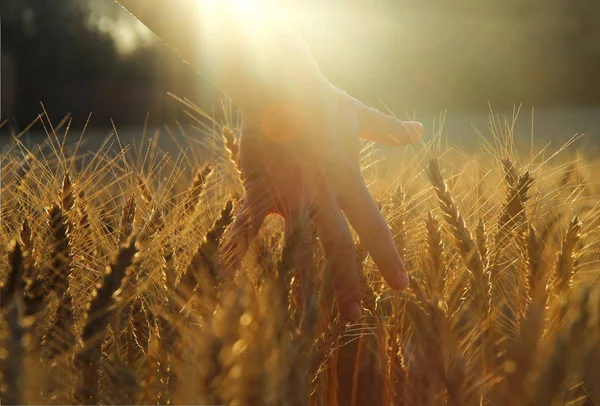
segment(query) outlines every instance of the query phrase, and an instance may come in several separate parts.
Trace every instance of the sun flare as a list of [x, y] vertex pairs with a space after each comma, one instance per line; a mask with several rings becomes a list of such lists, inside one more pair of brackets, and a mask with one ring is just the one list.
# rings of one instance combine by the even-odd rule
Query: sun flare
[[247, 18], [250, 20], [260, 18], [263, 13], [268, 9], [264, 1], [256, 0], [221, 0], [219, 1], [207, 0], [198, 2], [199, 12], [214, 12], [218, 10], [235, 10], [235, 14], [240, 17]]
[[254, 14], [258, 13], [261, 5], [259, 1], [253, 0], [232, 0], [232, 2], [237, 11], [243, 13], [248, 16], [252, 16]]

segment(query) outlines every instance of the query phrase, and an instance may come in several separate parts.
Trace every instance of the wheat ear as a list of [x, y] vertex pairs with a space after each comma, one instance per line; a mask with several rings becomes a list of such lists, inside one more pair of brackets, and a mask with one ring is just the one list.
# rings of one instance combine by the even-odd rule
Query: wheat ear
[[151, 192], [149, 188], [141, 176], [139, 176], [138, 179], [137, 187], [141, 194], [142, 198], [147, 204], [151, 204], [153, 201], [153, 197]]
[[74, 324], [71, 293], [69, 289], [69, 280], [72, 268], [72, 259], [69, 222], [62, 208], [56, 202], [48, 211], [48, 222], [51, 232], [51, 260], [47, 288], [55, 292], [61, 302], [59, 306], [57, 316], [51, 329], [46, 332], [43, 340], [47, 349], [50, 360], [67, 350], [75, 343]]
[[118, 240], [119, 244], [124, 244], [127, 239], [133, 232], [133, 225], [135, 217], [136, 207], [135, 196], [136, 195], [132, 194], [127, 201], [124, 207], [121, 218], [119, 230], [119, 236]]
[[210, 164], [207, 164], [202, 167], [198, 169], [195, 176], [191, 186], [189, 188], [183, 205], [185, 213], [189, 214], [193, 211], [199, 201], [200, 195], [204, 188], [207, 180], [214, 170]]
[[546, 274], [543, 261], [544, 244], [533, 226], [529, 225], [529, 232], [527, 238], [527, 250], [528, 280], [528, 291], [530, 301], [542, 303], [545, 302], [546, 290], [546, 284], [545, 282]]
[[0, 377], [1, 381], [0, 392], [3, 401], [9, 404], [24, 404], [25, 396], [22, 389], [23, 364], [26, 354], [26, 349], [24, 339], [25, 335], [24, 316], [24, 308], [21, 295], [22, 287], [22, 278], [24, 270], [24, 259], [20, 244], [13, 240], [8, 247], [9, 271], [8, 278], [0, 288], [0, 311], [3, 320], [0, 320], [0, 325], [7, 328], [7, 331], [3, 331], [0, 338], [2, 345], [3, 354], [0, 358]]
[[9, 243], [8, 250], [8, 258], [9, 266], [7, 278], [0, 287], [0, 311], [4, 311], [8, 306], [16, 295], [20, 294], [23, 287], [23, 279], [25, 258], [20, 244], [17, 241], [13, 240]]
[[70, 233], [68, 227], [68, 221], [62, 209], [58, 204], [54, 203], [47, 211], [48, 219], [47, 223], [49, 227], [51, 235], [51, 255], [50, 268], [48, 271], [48, 281], [46, 285], [48, 290], [54, 290], [61, 298], [68, 288], [68, 278], [72, 262], [72, 256], [70, 242]]
[[578, 217], [576, 217], [570, 222], [567, 233], [563, 241], [555, 271], [555, 282], [554, 286], [558, 293], [564, 292], [572, 286], [576, 268], [576, 249], [581, 237], [581, 230], [583, 226]]
[[98, 365], [101, 355], [101, 348], [104, 337], [100, 335], [105, 332], [109, 320], [116, 309], [122, 287], [122, 282], [130, 266], [134, 263], [138, 250], [135, 237], [128, 239], [128, 243], [120, 248], [113, 263], [107, 267], [103, 283], [96, 288], [92, 295], [92, 300], [88, 305], [86, 321], [81, 335], [82, 345], [81, 351], [76, 354], [75, 363], [81, 370], [81, 379], [75, 389], [74, 399], [78, 402], [89, 404], [97, 403], [98, 397], [98, 381], [97, 377]]
[[218, 248], [224, 232], [226, 228], [233, 220], [233, 201], [230, 199], [222, 210], [219, 218], [215, 222], [196, 251], [185, 272], [177, 285], [174, 298], [176, 303], [179, 303], [178, 312], [182, 309], [199, 286], [199, 282], [203, 282], [200, 286], [203, 290], [203, 294], [212, 301], [216, 300], [215, 288], [218, 284]]
[[444, 258], [444, 244], [439, 221], [436, 216], [429, 212], [425, 222], [426, 224], [428, 248], [428, 260], [430, 267], [430, 274], [428, 278], [430, 289], [430, 294], [434, 294], [441, 299], [444, 295], [446, 280], [446, 266]]
[[588, 308], [591, 290], [588, 288], [581, 294], [574, 319], [560, 331], [558, 336], [554, 345], [554, 350], [544, 368], [541, 372], [533, 399], [532, 405], [539, 406], [551, 405], [565, 388], [565, 382], [567, 379], [571, 365], [571, 361], [576, 354], [576, 352], [581, 350], [590, 317], [590, 313]]
[[477, 247], [481, 257], [484, 265], [488, 263], [489, 257], [489, 253], [488, 238], [486, 226], [484, 220], [480, 218], [477, 226], [476, 233], [476, 237]]
[[69, 211], [74, 207], [75, 201], [74, 187], [68, 172], [66, 172], [63, 178], [62, 187], [60, 195], [61, 201], [61, 208], [65, 211]]
[[230, 161], [232, 162], [235, 168], [237, 173], [241, 176], [242, 172], [241, 170], [239, 142], [237, 141], [231, 128], [224, 126], [222, 130], [222, 134], [224, 142], [225, 148], [228, 153]]
[[473, 296], [473, 302], [480, 318], [485, 318], [489, 311], [489, 297], [490, 285], [488, 273], [485, 271], [482, 260], [476, 245], [448, 189], [441, 173], [437, 160], [433, 159], [430, 163], [428, 173], [430, 180], [433, 185], [444, 215], [446, 221], [450, 228], [461, 256], [473, 278], [471, 285], [471, 292]]

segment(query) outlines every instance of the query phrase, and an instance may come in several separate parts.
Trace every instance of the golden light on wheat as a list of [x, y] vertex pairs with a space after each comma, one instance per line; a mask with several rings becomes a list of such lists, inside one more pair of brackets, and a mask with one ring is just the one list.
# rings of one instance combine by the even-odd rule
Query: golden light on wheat
[[[596, 164], [565, 149], [556, 154], [545, 150], [525, 160], [516, 154], [509, 125], [495, 134], [496, 144], [485, 144], [478, 156], [467, 159], [456, 150], [441, 150], [437, 140], [406, 153], [402, 161], [377, 182], [376, 198], [387, 218], [413, 281], [409, 290], [397, 294], [388, 289], [361, 244], [355, 241], [364, 292], [365, 317], [358, 323], [346, 325], [338, 317], [323, 255], [317, 247], [313, 276], [295, 267], [295, 237], [283, 241], [280, 221], [270, 221], [253, 244], [234, 285], [221, 280], [217, 248], [240, 203], [237, 132], [231, 123], [214, 129], [202, 146], [211, 150], [213, 159], [200, 165], [194, 158], [197, 146], [190, 144], [190, 155], [175, 157], [162, 153], [150, 143], [141, 154], [112, 146], [110, 139], [92, 157], [62, 148], [63, 129], [53, 129], [42, 148], [28, 149], [17, 138], [3, 157], [2, 181], [0, 363], [3, 403], [69, 403], [297, 405], [510, 405], [597, 404], [600, 400], [600, 303], [597, 287], [600, 257], [600, 213]], [[311, 276], [315, 282], [314, 295], [301, 295]]]

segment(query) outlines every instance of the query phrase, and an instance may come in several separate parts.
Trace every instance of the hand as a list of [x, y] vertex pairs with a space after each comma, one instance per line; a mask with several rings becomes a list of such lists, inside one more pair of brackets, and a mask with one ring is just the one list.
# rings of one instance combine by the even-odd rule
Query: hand
[[[353, 241], [342, 211], [344, 212], [389, 285], [394, 289], [402, 289], [408, 286], [408, 277], [387, 225], [365, 185], [358, 163], [358, 137], [393, 145], [405, 145], [420, 139], [423, 125], [413, 122], [403, 122], [367, 107], [331, 85], [321, 73], [307, 45], [274, 5], [260, 7], [260, 1], [253, 3], [254, 13], [247, 15], [233, 1], [197, 2], [186, 0], [116, 0], [168, 44], [199, 72], [203, 72], [243, 110], [243, 123], [240, 155], [247, 196], [221, 252], [229, 271], [237, 269], [250, 243], [256, 236], [266, 216], [272, 212], [284, 216], [286, 237], [298, 226], [307, 240], [312, 237], [311, 220], [316, 226], [331, 272], [339, 309], [343, 317], [349, 320], [357, 320], [361, 313], [361, 294]], [[306, 240], [301, 243], [305, 260], [311, 260], [310, 245]]]
[[[314, 92], [306, 92], [304, 97], [272, 103], [264, 103], [259, 107], [243, 110], [243, 123], [240, 150], [240, 157], [246, 192], [245, 199], [222, 250], [227, 269], [236, 271], [251, 241], [255, 238], [266, 216], [274, 212], [284, 217], [286, 239], [297, 226], [305, 238], [312, 238], [312, 223], [316, 227], [330, 270], [339, 310], [344, 320], [355, 321], [361, 317], [361, 292], [354, 244], [343, 211], [391, 289], [400, 290], [409, 286], [409, 280], [402, 260], [394, 244], [390, 230], [367, 188], [359, 167], [359, 137], [389, 145], [406, 145], [418, 140], [422, 133], [422, 124], [415, 122], [404, 122], [367, 107], [328, 83], [324, 88]], [[311, 252], [304, 252], [305, 260], [312, 261]]]

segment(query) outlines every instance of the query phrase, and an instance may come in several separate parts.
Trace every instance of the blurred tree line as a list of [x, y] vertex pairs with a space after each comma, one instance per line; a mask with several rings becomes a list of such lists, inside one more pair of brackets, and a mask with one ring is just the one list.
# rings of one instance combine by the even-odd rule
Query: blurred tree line
[[[396, 112], [424, 111], [437, 112], [443, 109], [472, 111], [487, 109], [488, 101], [496, 108], [510, 107], [519, 102], [536, 106], [557, 105], [600, 105], [600, 3], [596, 0], [455, 0], [328, 0], [280, 0], [290, 11], [290, 17], [306, 39], [328, 78], [370, 104], [378, 105], [380, 98]], [[149, 110], [157, 123], [171, 120], [181, 114], [182, 106], [167, 96], [166, 91], [190, 98], [204, 107], [218, 100], [219, 94], [158, 42], [143, 44], [131, 52], [119, 52], [114, 36], [99, 28], [92, 17], [105, 16], [122, 24], [132, 24], [133, 20], [110, 0], [1, 0], [0, 5], [2, 24], [2, 117], [11, 117], [22, 128], [41, 111], [39, 101], [44, 102], [54, 120], [70, 111], [82, 126], [89, 112], [94, 112], [93, 124], [108, 126], [112, 117], [119, 126], [140, 125]]]
[[[73, 116], [75, 125], [82, 126], [86, 123], [89, 113], [93, 112], [91, 123], [98, 126], [108, 127], [112, 118], [118, 126], [139, 125], [144, 122], [147, 112], [151, 111], [155, 121], [165, 121], [177, 114], [182, 108], [165, 94], [168, 90], [184, 97], [194, 97], [190, 83], [194, 83], [196, 75], [164, 47], [140, 46], [134, 52], [123, 54], [118, 51], [114, 37], [91, 23], [90, 14], [93, 1], [69, 0], [2, 0], [0, 4], [0, 15], [2, 27], [2, 118], [9, 118], [14, 127], [23, 128], [42, 111], [41, 101], [55, 123], [59, 121], [69, 112]], [[107, 11], [120, 12], [119, 7], [109, 0], [103, 0]]]
[[[380, 98], [397, 111], [421, 111], [438, 112], [442, 109], [467, 112], [487, 110], [489, 101], [494, 108], [509, 108], [521, 102], [538, 107], [600, 105], [600, 1], [596, 0], [385, 0], [374, 1], [360, 0], [285, 0], [299, 11], [295, 17], [301, 30], [320, 60], [327, 62], [339, 43], [351, 49], [343, 66], [335, 66], [333, 61], [321, 65], [345, 88], [354, 89], [358, 96], [376, 104]], [[320, 31], [314, 27], [327, 27]]]

